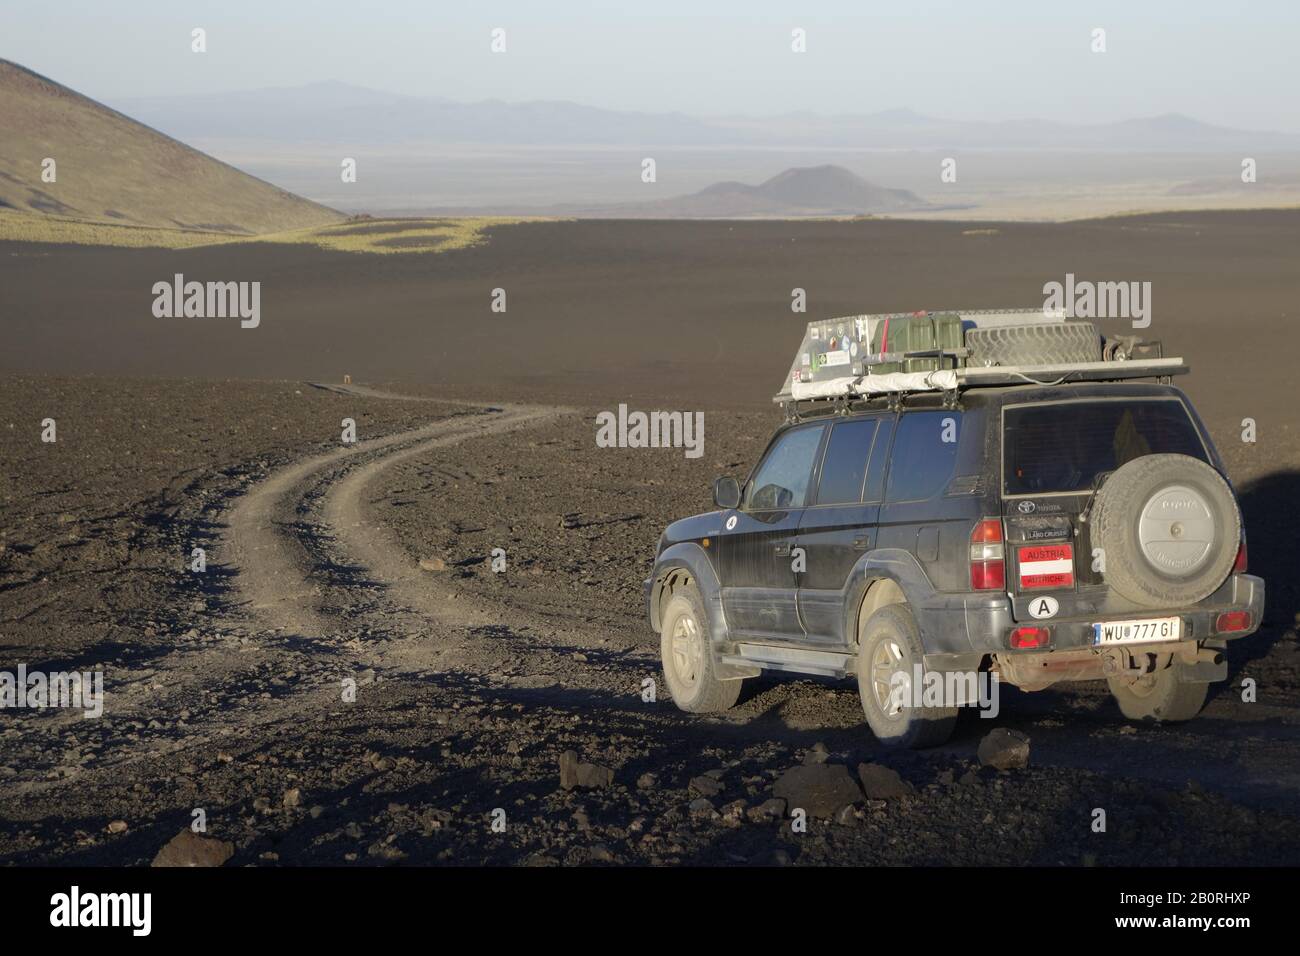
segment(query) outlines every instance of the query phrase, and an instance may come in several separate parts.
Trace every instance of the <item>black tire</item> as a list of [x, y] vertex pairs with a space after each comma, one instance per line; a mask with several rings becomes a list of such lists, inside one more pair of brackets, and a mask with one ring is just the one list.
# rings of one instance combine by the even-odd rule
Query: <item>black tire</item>
[[741, 692], [743, 679], [720, 680], [715, 675], [715, 660], [703, 602], [694, 586], [688, 584], [674, 593], [666, 605], [662, 616], [661, 637], [661, 661], [666, 684], [673, 700], [680, 709], [689, 713], [714, 713], [727, 710], [734, 705]]
[[993, 366], [1024, 366], [1094, 362], [1101, 361], [1101, 340], [1096, 328], [1090, 321], [1057, 321], [1031, 325], [973, 328], [966, 331], [966, 344], [970, 350], [969, 365], [978, 367]]
[[1110, 677], [1106, 682], [1124, 717], [1134, 721], [1153, 720], [1163, 722], [1180, 722], [1190, 720], [1199, 714], [1207, 699], [1210, 684], [1182, 682], [1179, 678], [1183, 663], [1175, 659], [1172, 665], [1132, 681], [1124, 677]]
[[1231, 571], [1241, 539], [1241, 519], [1235, 496], [1225, 479], [1210, 465], [1185, 455], [1153, 454], [1132, 459], [1113, 473], [1097, 493], [1091, 509], [1092, 546], [1101, 548], [1104, 560], [1102, 575], [1108, 587], [1139, 606], [1170, 608], [1186, 607], [1205, 599], [1224, 583]]
[[867, 722], [877, 739], [885, 746], [916, 749], [941, 745], [952, 735], [959, 709], [955, 706], [938, 708], [913, 707], [890, 697], [892, 674], [901, 670], [913, 679], [915, 665], [920, 664], [922, 680], [925, 674], [920, 631], [911, 612], [905, 604], [891, 604], [877, 610], [860, 628], [857, 673], [860, 697]]

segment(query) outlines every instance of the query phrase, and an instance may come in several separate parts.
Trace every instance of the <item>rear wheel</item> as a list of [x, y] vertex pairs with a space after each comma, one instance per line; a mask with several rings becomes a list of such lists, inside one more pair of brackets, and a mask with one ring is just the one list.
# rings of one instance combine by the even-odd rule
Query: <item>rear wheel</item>
[[1171, 665], [1139, 676], [1135, 679], [1124, 675], [1108, 678], [1108, 686], [1123, 715], [1130, 720], [1153, 720], [1165, 722], [1178, 722], [1190, 720], [1200, 712], [1208, 697], [1209, 683], [1191, 683], [1180, 680], [1181, 662], [1175, 659]]
[[958, 713], [958, 707], [913, 707], [916, 697], [924, 687], [925, 669], [919, 629], [912, 614], [905, 604], [891, 604], [878, 609], [862, 626], [860, 631], [857, 673], [860, 698], [869, 727], [882, 744], [893, 747], [923, 748], [942, 744], [951, 736]]
[[715, 665], [703, 602], [693, 585], [688, 584], [673, 594], [663, 612], [661, 635], [661, 657], [665, 680], [673, 700], [681, 710], [692, 713], [708, 713], [724, 711], [734, 705], [741, 691], [742, 679], [720, 680], [715, 675]]

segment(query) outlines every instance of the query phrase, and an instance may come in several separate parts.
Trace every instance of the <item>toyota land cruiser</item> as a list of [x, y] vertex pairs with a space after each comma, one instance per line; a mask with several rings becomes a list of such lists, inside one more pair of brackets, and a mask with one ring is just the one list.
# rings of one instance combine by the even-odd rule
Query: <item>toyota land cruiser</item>
[[1021, 384], [876, 397], [861, 395], [795, 414], [777, 430], [747, 479], [717, 478], [712, 492], [717, 510], [674, 522], [663, 533], [645, 590], [651, 625], [660, 634], [663, 672], [673, 700], [686, 712], [721, 712], [736, 703], [744, 680], [765, 670], [840, 677], [855, 676], [868, 726], [885, 744], [918, 747], [939, 744], [951, 734], [960, 700], [927, 707], [893, 693], [895, 675], [990, 671], [995, 678], [1032, 692], [1062, 681], [1105, 679], [1125, 718], [1186, 721], [1200, 712], [1210, 682], [1226, 679], [1225, 644], [1258, 628], [1264, 601], [1264, 581], [1249, 574], [1239, 507], [1209, 435], [1185, 394], [1166, 382], [1082, 381], [1066, 384]]

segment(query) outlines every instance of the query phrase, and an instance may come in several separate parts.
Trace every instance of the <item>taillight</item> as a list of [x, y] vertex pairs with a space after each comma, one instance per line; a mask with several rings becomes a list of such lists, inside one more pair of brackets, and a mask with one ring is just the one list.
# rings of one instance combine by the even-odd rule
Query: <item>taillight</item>
[[1246, 539], [1243, 537], [1240, 543], [1232, 569], [1232, 573], [1237, 574], [1246, 573], [1248, 561]]
[[988, 518], [977, 522], [972, 531], [970, 539], [970, 581], [972, 590], [1005, 590], [1005, 568], [1002, 523], [999, 518]]
[[1215, 628], [1218, 633], [1229, 633], [1249, 630], [1252, 624], [1252, 617], [1250, 611], [1239, 610], [1221, 613], [1217, 618]]
[[1011, 631], [1009, 638], [1009, 644], [1011, 648], [1016, 649], [1043, 647], [1047, 646], [1050, 640], [1050, 630], [1044, 627], [1022, 626]]

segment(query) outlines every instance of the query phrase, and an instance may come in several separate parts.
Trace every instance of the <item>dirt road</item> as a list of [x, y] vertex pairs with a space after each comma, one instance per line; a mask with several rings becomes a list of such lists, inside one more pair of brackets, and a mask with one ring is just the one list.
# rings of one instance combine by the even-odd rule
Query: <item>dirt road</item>
[[[233, 507], [218, 559], [237, 570], [236, 585], [249, 601], [250, 609], [265, 626], [316, 636], [333, 629], [321, 616], [337, 617], [347, 611], [330, 605], [331, 592], [347, 593], [347, 587], [337, 587], [331, 579], [342, 566], [330, 551], [351, 555], [427, 613], [434, 609], [419, 588], [410, 586], [414, 572], [388, 558], [386, 549], [361, 519], [359, 497], [381, 468], [476, 435], [496, 433], [557, 414], [557, 409], [506, 407], [457, 416], [422, 427], [343, 447], [277, 472], [250, 491]], [[322, 512], [322, 524], [309, 522], [303, 515]], [[355, 394], [378, 397], [374, 390], [357, 390]]]

